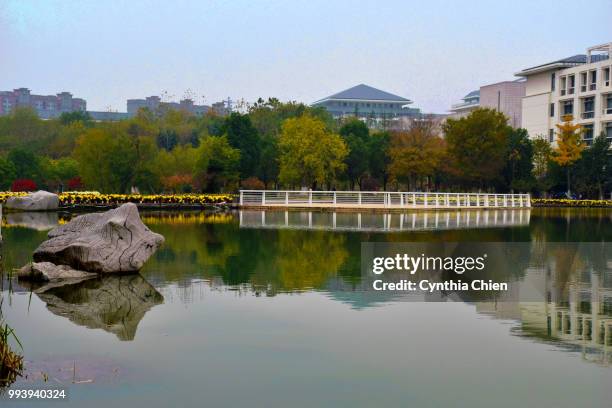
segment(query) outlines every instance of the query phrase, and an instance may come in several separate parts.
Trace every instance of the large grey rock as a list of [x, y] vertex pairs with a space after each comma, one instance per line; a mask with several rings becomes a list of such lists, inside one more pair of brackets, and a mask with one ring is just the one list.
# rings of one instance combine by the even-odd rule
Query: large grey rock
[[19, 280], [25, 280], [35, 282], [47, 282], [64, 281], [74, 283], [97, 276], [95, 273], [92, 273], [76, 270], [66, 265], [58, 265], [48, 262], [29, 263], [18, 271], [17, 275]]
[[6, 201], [5, 206], [7, 209], [23, 211], [46, 211], [59, 209], [59, 199], [58, 195], [45, 191], [40, 190], [36, 192], [30, 193], [25, 196], [9, 197]]
[[88, 272], [105, 273], [135, 272], [141, 269], [145, 262], [161, 245], [164, 241], [164, 237], [149, 230], [141, 221], [136, 204], [128, 203], [103, 213], [95, 213], [78, 216], [66, 224], [53, 229], [48, 233], [49, 239], [41, 244], [35, 251], [33, 257], [35, 262], [50, 262], [57, 265], [68, 265], [75, 269]]

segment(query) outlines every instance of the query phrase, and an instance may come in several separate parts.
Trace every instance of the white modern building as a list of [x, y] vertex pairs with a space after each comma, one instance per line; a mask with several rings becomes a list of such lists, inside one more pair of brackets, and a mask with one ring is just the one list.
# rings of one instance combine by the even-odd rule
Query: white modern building
[[521, 103], [522, 99], [525, 95], [525, 80], [504, 81], [482, 86], [477, 90], [471, 92], [463, 98], [463, 102], [451, 106], [451, 117], [456, 118], [460, 118], [468, 115], [478, 107], [494, 109], [505, 114], [508, 119], [508, 124], [515, 128], [521, 127]]
[[531, 137], [546, 136], [552, 144], [556, 139], [556, 125], [562, 122], [565, 115], [571, 115], [575, 123], [583, 125], [583, 138], [587, 144], [592, 143], [594, 137], [603, 132], [612, 140], [612, 90], [611, 75], [612, 61], [610, 57], [612, 53], [612, 42], [588, 48], [586, 54], [581, 54], [525, 69], [515, 75], [526, 78], [526, 93], [522, 103], [522, 127], [526, 129]]

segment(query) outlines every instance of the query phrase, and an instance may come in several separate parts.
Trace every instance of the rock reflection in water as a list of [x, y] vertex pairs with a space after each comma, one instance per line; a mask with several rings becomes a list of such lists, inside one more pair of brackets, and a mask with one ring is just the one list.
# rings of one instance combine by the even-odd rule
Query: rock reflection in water
[[75, 324], [94, 329], [102, 329], [114, 334], [122, 341], [130, 341], [134, 339], [138, 325], [144, 316], [153, 306], [163, 303], [163, 296], [139, 274], [134, 275], [106, 276], [86, 280], [81, 282], [62, 285], [51, 284], [38, 288], [35, 292], [47, 305], [48, 310], [57, 315], [66, 317]]
[[40, 231], [51, 230], [59, 225], [59, 217], [57, 212], [10, 212], [5, 214], [7, 226], [19, 226]]

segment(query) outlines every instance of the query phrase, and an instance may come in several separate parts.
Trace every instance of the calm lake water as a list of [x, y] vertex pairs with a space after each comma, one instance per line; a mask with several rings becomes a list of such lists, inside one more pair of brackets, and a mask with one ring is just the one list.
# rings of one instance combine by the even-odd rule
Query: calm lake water
[[[436, 241], [530, 242], [534, 252], [546, 250], [546, 243], [572, 241], [612, 242], [612, 210], [535, 209], [518, 211], [452, 212], [383, 215], [379, 214], [275, 212], [212, 213], [142, 213], [143, 221], [153, 230], [164, 235], [167, 241], [138, 275], [89, 280], [76, 285], [32, 291], [13, 280], [2, 279], [3, 314], [22, 342], [28, 376], [19, 380], [11, 388], [66, 388], [69, 396], [63, 403], [2, 401], [2, 406], [139, 407], [444, 407], [612, 407], [612, 259], [596, 264], [585, 259], [579, 273], [568, 272], [565, 253], [555, 253], [544, 267], [533, 267], [527, 259], [510, 270], [522, 286], [543, 285], [544, 300], [527, 302], [498, 302], [451, 298], [438, 302], [407, 302], [405, 296], [364, 290], [360, 268], [361, 243], [369, 241], [403, 242]], [[44, 214], [4, 214], [3, 227], [2, 268], [6, 271], [25, 265], [49, 229], [70, 215]]]

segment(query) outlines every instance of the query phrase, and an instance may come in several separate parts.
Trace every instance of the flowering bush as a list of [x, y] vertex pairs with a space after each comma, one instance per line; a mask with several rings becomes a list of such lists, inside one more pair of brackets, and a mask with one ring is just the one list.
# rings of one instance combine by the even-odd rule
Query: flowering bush
[[77, 176], [75, 177], [74, 177], [69, 180], [68, 181], [67, 185], [70, 190], [78, 190], [82, 188], [83, 186], [82, 182], [81, 177]]
[[234, 196], [226, 194], [159, 194], [151, 195], [129, 194], [103, 194], [96, 192], [66, 192], [59, 195], [61, 206], [86, 205], [116, 205], [130, 202], [140, 204], [151, 204], [196, 205], [211, 204], [228, 203], [233, 201]]
[[189, 174], [185, 174], [181, 175], [174, 175], [162, 178], [162, 183], [164, 187], [172, 191], [191, 191], [193, 184], [193, 176]]
[[569, 207], [582, 208], [605, 207], [612, 207], [612, 200], [583, 200], [561, 199], [543, 199], [531, 199], [532, 206], [537, 207]]
[[[125, 194], [102, 194], [96, 191], [82, 192], [76, 192], [72, 191], [59, 194], [60, 204], [63, 207], [85, 205], [99, 205], [108, 206], [119, 205], [127, 202], [156, 205], [164, 204], [171, 205], [198, 205], [228, 203], [233, 202], [234, 196], [229, 194], [171, 194], [165, 195], [161, 194], [153, 195]], [[14, 196], [25, 195], [25, 192], [0, 192], [0, 202], [4, 202], [9, 197]]]
[[33, 180], [29, 179], [18, 179], [14, 181], [13, 182], [11, 186], [11, 191], [15, 192], [19, 192], [36, 191], [37, 189], [37, 185]]

